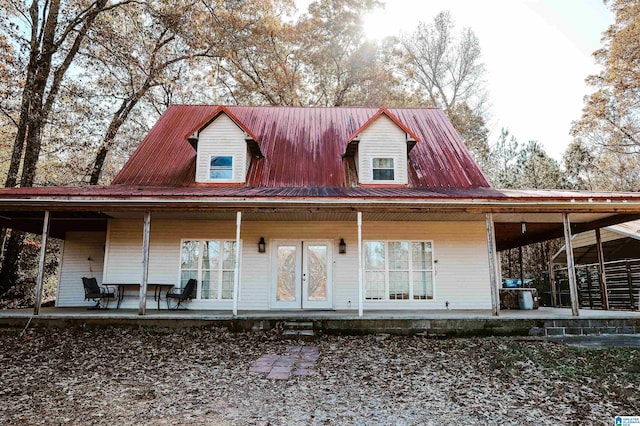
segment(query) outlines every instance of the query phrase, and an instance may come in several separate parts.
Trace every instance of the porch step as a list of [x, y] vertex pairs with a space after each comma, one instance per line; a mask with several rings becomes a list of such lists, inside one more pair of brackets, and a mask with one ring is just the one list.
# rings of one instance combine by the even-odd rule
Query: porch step
[[285, 321], [283, 325], [282, 337], [288, 339], [312, 339], [316, 336], [313, 328], [313, 322], [305, 321]]
[[313, 323], [309, 321], [286, 321], [284, 324], [284, 329], [287, 330], [287, 329], [292, 330], [313, 330]]

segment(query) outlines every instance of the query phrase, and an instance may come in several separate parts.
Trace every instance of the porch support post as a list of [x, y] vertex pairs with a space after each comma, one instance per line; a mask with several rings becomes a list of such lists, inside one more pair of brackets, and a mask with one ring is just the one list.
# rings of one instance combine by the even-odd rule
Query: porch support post
[[39, 262], [38, 273], [35, 294], [34, 315], [39, 315], [39, 312], [41, 305], [43, 287], [44, 269], [45, 263], [46, 247], [48, 238], [50, 218], [50, 213], [47, 209], [45, 212], [43, 223], [43, 230], [41, 240], [41, 248]]
[[233, 316], [237, 315], [238, 311], [239, 282], [240, 248], [241, 217], [242, 213], [238, 210], [236, 221], [236, 229], [235, 252], [234, 277], [233, 298]]
[[359, 317], [363, 317], [364, 290], [363, 285], [363, 260], [362, 237], [362, 212], [357, 212], [358, 242], [358, 313]]
[[579, 316], [578, 303], [578, 298], [577, 283], [571, 237], [571, 231], [568, 213], [563, 213], [563, 222], [565, 242], [565, 246], [567, 261], [567, 270], [569, 285], [571, 302], [572, 316]]
[[140, 287], [139, 302], [139, 315], [146, 315], [146, 300], [148, 281], [149, 250], [150, 240], [150, 228], [151, 212], [146, 210], [144, 217], [143, 236], [143, 245], [142, 268], [142, 275]]
[[551, 240], [549, 240], [548, 243], [549, 270], [549, 277], [551, 296], [551, 303], [552, 307], [556, 307], [557, 305], [556, 283], [554, 269], [553, 248], [553, 244]]
[[602, 305], [604, 310], [609, 310], [609, 305], [607, 284], [604, 255], [602, 243], [601, 234], [600, 228], [596, 228], [595, 231], [598, 258], [599, 268], [599, 275], [601, 288], [602, 300]]
[[485, 215], [487, 239], [488, 256], [489, 264], [489, 271], [491, 295], [492, 311], [492, 315], [497, 316], [499, 315], [500, 308], [499, 291], [501, 278], [500, 275], [495, 236], [495, 229], [492, 214], [490, 212]]

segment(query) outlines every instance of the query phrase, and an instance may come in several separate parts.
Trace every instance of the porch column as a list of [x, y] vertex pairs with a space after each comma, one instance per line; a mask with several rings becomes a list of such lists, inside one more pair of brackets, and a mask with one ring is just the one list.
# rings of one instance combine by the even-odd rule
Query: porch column
[[364, 290], [363, 285], [363, 260], [362, 237], [362, 212], [357, 212], [358, 244], [358, 313], [359, 317], [363, 317]]
[[604, 254], [602, 245], [601, 234], [600, 228], [596, 228], [595, 231], [597, 250], [598, 259], [599, 267], [599, 275], [601, 288], [602, 300], [603, 309], [609, 310], [609, 305], [607, 284], [605, 267]]
[[570, 220], [567, 213], [563, 213], [563, 222], [565, 242], [565, 246], [567, 261], [567, 272], [568, 276], [570, 293], [572, 314], [574, 316], [579, 316], [578, 305], [578, 295], [573, 252], [571, 238]]
[[556, 283], [555, 278], [554, 268], [553, 249], [553, 244], [551, 240], [549, 240], [548, 243], [549, 270], [549, 277], [551, 296], [550, 300], [552, 307], [556, 307], [557, 305]]
[[240, 248], [240, 243], [241, 221], [241, 213], [242, 212], [238, 211], [236, 221], [236, 229], [235, 252], [234, 275], [233, 300], [233, 316], [237, 315], [238, 309], [239, 282]]
[[143, 245], [142, 268], [142, 275], [140, 287], [139, 302], [139, 315], [146, 315], [146, 301], [148, 278], [149, 251], [150, 237], [150, 228], [151, 212], [147, 211], [144, 216], [143, 237]]
[[46, 247], [48, 238], [50, 218], [50, 213], [47, 209], [45, 212], [43, 223], [43, 228], [41, 240], [41, 247], [39, 263], [37, 280], [35, 294], [34, 315], [39, 315], [39, 311], [41, 306], [42, 293], [43, 287], [44, 269], [45, 263]]
[[492, 313], [495, 316], [499, 315], [500, 307], [499, 291], [501, 279], [497, 254], [495, 235], [495, 230], [492, 213], [486, 213], [485, 218], [486, 224], [487, 242], [489, 266], [490, 284], [491, 293]]

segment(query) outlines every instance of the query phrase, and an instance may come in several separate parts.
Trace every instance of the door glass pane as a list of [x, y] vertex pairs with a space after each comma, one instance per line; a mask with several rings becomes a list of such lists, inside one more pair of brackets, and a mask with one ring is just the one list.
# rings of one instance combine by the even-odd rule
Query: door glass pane
[[328, 247], [325, 245], [311, 245], [307, 247], [308, 265], [308, 275], [307, 279], [308, 293], [308, 300], [313, 301], [322, 301], [327, 300], [327, 282], [328, 272], [327, 268], [328, 258]]
[[297, 246], [277, 246], [277, 278], [276, 301], [296, 301], [296, 278]]

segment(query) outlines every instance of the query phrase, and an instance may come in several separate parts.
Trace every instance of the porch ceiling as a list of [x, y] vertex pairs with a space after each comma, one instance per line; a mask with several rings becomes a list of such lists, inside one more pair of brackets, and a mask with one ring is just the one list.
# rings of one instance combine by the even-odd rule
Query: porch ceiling
[[[545, 241], [563, 236], [562, 213], [494, 213], [497, 249], [500, 251], [534, 243]], [[144, 212], [127, 210], [100, 211], [52, 211], [50, 231], [50, 236], [64, 239], [67, 231], [106, 231], [107, 218], [134, 218], [142, 220]], [[291, 222], [320, 221], [356, 221], [356, 209], [324, 210], [317, 208], [291, 208], [253, 209], [243, 210], [242, 221], [287, 221]], [[480, 212], [459, 211], [445, 212], [426, 209], [407, 209], [397, 210], [386, 208], [364, 211], [362, 219], [366, 222], [393, 221], [484, 221], [484, 213]], [[577, 212], [570, 214], [573, 234], [638, 219], [640, 214], [621, 214], [596, 212], [592, 213]], [[163, 211], [152, 211], [152, 219], [183, 220], [202, 220], [235, 221], [236, 209], [184, 210], [180, 211], [172, 209]], [[43, 211], [17, 211], [0, 211], [0, 226], [39, 234], [42, 230]], [[526, 232], [522, 232], [521, 222], [526, 223]]]
[[[499, 251], [526, 245], [563, 237], [564, 232], [561, 215], [558, 215], [558, 221], [550, 222], [537, 222], [533, 220], [528, 220], [526, 216], [522, 216], [520, 221], [501, 222], [498, 218], [494, 218], [495, 222], [496, 242], [498, 252]], [[632, 214], [614, 214], [610, 215], [594, 214], [570, 214], [571, 228], [571, 233], [575, 234], [638, 219], [640, 215]], [[526, 229], [523, 234], [522, 221], [526, 224]]]
[[[79, 212], [68, 211], [52, 213], [50, 220], [49, 236], [53, 238], [64, 239], [66, 232], [81, 231], [106, 231], [108, 215], [100, 212]], [[2, 211], [0, 214], [0, 228], [10, 228], [32, 233], [37, 234], [42, 234], [44, 211]]]

